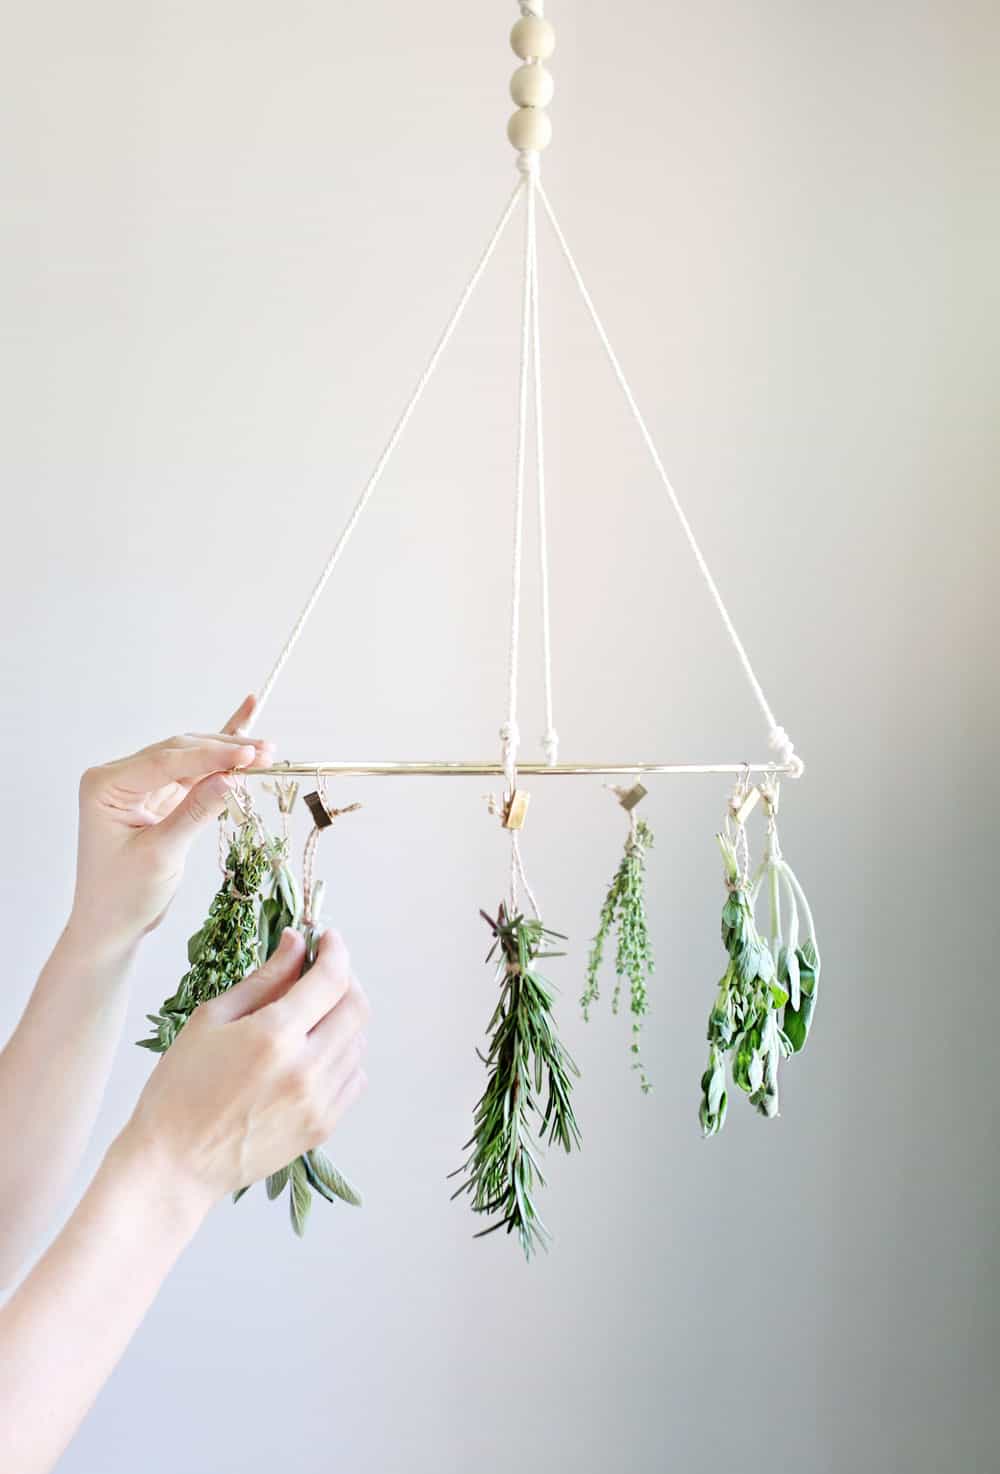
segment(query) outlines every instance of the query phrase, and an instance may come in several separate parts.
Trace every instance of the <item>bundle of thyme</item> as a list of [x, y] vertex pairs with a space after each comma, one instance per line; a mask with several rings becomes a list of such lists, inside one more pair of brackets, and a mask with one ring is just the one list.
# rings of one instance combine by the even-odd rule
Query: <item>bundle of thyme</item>
[[642, 1092], [647, 1093], [652, 1089], [641, 1058], [641, 1029], [649, 1008], [647, 981], [655, 969], [645, 906], [645, 854], [653, 845], [653, 834], [647, 822], [640, 820], [631, 824], [623, 858], [613, 878], [601, 910], [598, 929], [592, 943], [588, 959], [586, 985], [580, 1000], [585, 1020], [589, 1020], [591, 1007], [599, 998], [599, 976], [607, 940], [613, 927], [617, 926], [616, 980], [612, 1001], [612, 1013], [618, 1014], [623, 980], [628, 978], [632, 1021], [631, 1052], [633, 1056], [633, 1068], [639, 1072]]
[[538, 1214], [534, 1195], [544, 1182], [535, 1149], [540, 1140], [560, 1144], [568, 1154], [581, 1141], [571, 1102], [572, 1079], [580, 1073], [558, 1038], [552, 1014], [553, 996], [536, 967], [538, 961], [562, 954], [543, 949], [549, 942], [565, 938], [520, 914], [511, 914], [502, 902], [496, 918], [481, 912], [495, 938], [486, 961], [496, 956], [500, 997], [487, 1028], [491, 1043], [484, 1059], [488, 1073], [487, 1085], [475, 1109], [473, 1135], [465, 1147], [472, 1150], [461, 1169], [465, 1179], [453, 1195], [471, 1194], [473, 1211], [499, 1218], [475, 1236], [482, 1237], [501, 1228], [517, 1235], [526, 1258], [550, 1236]]
[[214, 999], [238, 982], [257, 966], [258, 952], [257, 900], [270, 862], [267, 850], [251, 821], [238, 828], [228, 848], [225, 877], [202, 927], [190, 938], [187, 948], [189, 966], [173, 995], [166, 1000], [157, 1014], [146, 1015], [153, 1028], [153, 1037], [139, 1041], [140, 1046], [157, 1053], [165, 1053], [199, 1004]]
[[701, 1079], [702, 1097], [699, 1116], [704, 1136], [715, 1135], [724, 1125], [727, 1109], [724, 1054], [731, 1054], [732, 1080], [745, 1092], [760, 1113], [770, 1118], [778, 1114], [778, 1064], [781, 1056], [791, 1053], [791, 1044], [778, 1022], [778, 1013], [790, 996], [778, 979], [775, 962], [767, 942], [759, 935], [754, 918], [750, 884], [741, 873], [734, 843], [726, 834], [717, 835], [722, 854], [728, 895], [722, 914], [722, 938], [729, 960], [710, 1014], [707, 1032], [710, 1047], [708, 1065]]

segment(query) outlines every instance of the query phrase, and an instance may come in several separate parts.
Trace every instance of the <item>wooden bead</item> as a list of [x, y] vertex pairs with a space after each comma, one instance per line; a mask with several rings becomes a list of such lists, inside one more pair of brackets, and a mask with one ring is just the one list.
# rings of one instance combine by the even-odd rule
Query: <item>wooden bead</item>
[[510, 118], [507, 131], [509, 140], [515, 149], [524, 152], [538, 152], [546, 148], [552, 140], [552, 125], [548, 114], [542, 108], [526, 107], [517, 110]]
[[510, 86], [511, 97], [515, 103], [522, 107], [545, 107], [551, 102], [554, 91], [554, 78], [541, 63], [523, 65], [513, 75]]
[[545, 19], [528, 16], [522, 18], [515, 23], [511, 32], [511, 45], [516, 55], [525, 60], [532, 59], [546, 60], [553, 54], [555, 47], [555, 32], [551, 24]]

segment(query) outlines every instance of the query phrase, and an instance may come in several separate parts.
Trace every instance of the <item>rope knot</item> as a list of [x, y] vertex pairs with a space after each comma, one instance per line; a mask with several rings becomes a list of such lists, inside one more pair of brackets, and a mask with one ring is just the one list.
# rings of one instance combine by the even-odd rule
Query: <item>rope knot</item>
[[776, 726], [770, 732], [768, 742], [770, 747], [783, 765], [789, 768], [791, 777], [796, 778], [800, 777], [804, 770], [804, 765], [801, 759], [796, 755], [794, 746], [786, 730], [780, 726]]
[[540, 172], [540, 154], [535, 150], [522, 150], [517, 154], [516, 165], [519, 172], [524, 176], [537, 178]]
[[542, 737], [542, 745], [548, 767], [554, 767], [558, 761], [560, 739], [558, 733], [554, 728], [550, 726]]

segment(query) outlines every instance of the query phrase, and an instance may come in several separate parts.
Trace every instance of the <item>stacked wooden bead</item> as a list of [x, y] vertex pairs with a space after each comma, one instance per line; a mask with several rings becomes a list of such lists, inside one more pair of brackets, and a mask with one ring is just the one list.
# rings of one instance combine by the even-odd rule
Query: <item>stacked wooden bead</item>
[[515, 23], [511, 33], [512, 49], [522, 62], [512, 77], [510, 89], [513, 100], [518, 105], [508, 124], [508, 138], [514, 148], [523, 153], [538, 153], [551, 142], [552, 124], [546, 109], [554, 91], [554, 80], [544, 64], [555, 50], [555, 33], [551, 24], [541, 16], [527, 14]]

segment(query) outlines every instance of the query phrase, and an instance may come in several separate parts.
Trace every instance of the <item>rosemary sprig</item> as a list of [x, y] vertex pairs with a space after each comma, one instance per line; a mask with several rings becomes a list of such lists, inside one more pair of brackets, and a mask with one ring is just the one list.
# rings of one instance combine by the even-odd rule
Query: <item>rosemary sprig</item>
[[560, 1144], [567, 1153], [580, 1146], [580, 1134], [571, 1103], [572, 1079], [580, 1073], [557, 1036], [552, 1013], [553, 995], [536, 968], [537, 961], [562, 954], [541, 950], [551, 941], [565, 939], [521, 914], [511, 915], [501, 902], [496, 919], [482, 912], [495, 937], [486, 961], [496, 956], [500, 996], [487, 1029], [491, 1043], [484, 1060], [488, 1073], [487, 1085], [475, 1109], [473, 1135], [465, 1147], [472, 1150], [462, 1168], [464, 1180], [453, 1196], [470, 1193], [474, 1212], [498, 1216], [496, 1221], [475, 1236], [482, 1237], [501, 1228], [518, 1235], [525, 1257], [546, 1244], [549, 1234], [538, 1215], [535, 1197], [544, 1180], [535, 1150], [541, 1140]]
[[585, 988], [581, 998], [583, 1017], [589, 1021], [591, 1007], [599, 999], [599, 976], [607, 940], [613, 927], [617, 926], [616, 982], [612, 999], [612, 1013], [618, 1014], [623, 979], [628, 978], [632, 1023], [631, 1050], [634, 1069], [639, 1072], [642, 1092], [647, 1093], [652, 1089], [641, 1058], [641, 1034], [643, 1021], [649, 1010], [647, 981], [654, 971], [654, 958], [649, 934], [645, 902], [645, 854], [653, 845], [653, 833], [645, 821], [639, 820], [630, 830], [622, 860], [613, 878], [601, 910], [598, 929], [589, 952]]
[[246, 823], [235, 833], [228, 851], [225, 880], [213, 900], [206, 921], [188, 942], [189, 970], [183, 975], [175, 993], [165, 1001], [157, 1014], [146, 1015], [153, 1028], [153, 1037], [138, 1042], [140, 1046], [160, 1054], [170, 1047], [197, 1006], [220, 995], [242, 979], [257, 966], [258, 923], [255, 906], [270, 859], [252, 824]]
[[709, 1017], [707, 1035], [710, 1046], [708, 1066], [701, 1079], [702, 1096], [699, 1115], [704, 1136], [716, 1135], [725, 1122], [726, 1104], [724, 1053], [732, 1054], [732, 1078], [762, 1115], [773, 1118], [778, 1112], [778, 1064], [781, 1056], [791, 1053], [791, 1044], [778, 1023], [778, 1011], [787, 1003], [789, 995], [778, 979], [775, 962], [767, 942], [760, 935], [755, 924], [750, 886], [740, 872], [735, 846], [725, 834], [716, 836], [722, 853], [728, 894], [722, 916], [722, 941], [730, 958]]

